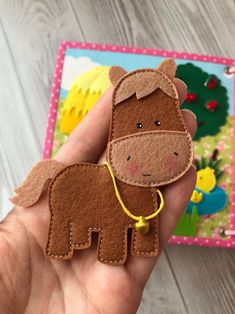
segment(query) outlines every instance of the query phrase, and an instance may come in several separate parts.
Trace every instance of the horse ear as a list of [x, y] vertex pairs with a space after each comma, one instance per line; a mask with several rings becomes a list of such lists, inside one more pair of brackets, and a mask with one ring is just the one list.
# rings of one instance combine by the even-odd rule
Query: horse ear
[[176, 71], [176, 64], [174, 60], [170, 58], [166, 59], [160, 63], [159, 68], [158, 66], [157, 70], [165, 74], [170, 78], [173, 79], [175, 77]]
[[109, 79], [113, 86], [116, 84], [119, 79], [127, 73], [122, 67], [116, 66], [114, 66], [110, 68], [109, 73]]

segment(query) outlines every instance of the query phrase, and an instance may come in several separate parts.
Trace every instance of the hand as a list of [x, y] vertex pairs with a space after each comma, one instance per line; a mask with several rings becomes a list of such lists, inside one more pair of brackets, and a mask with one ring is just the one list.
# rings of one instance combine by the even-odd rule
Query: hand
[[[50, 215], [47, 203], [46, 191], [37, 204], [29, 208], [15, 207], [0, 225], [0, 295], [1, 313], [114, 313], [135, 313], [141, 300], [142, 293], [148, 278], [158, 258], [130, 257], [124, 266], [113, 266], [102, 264], [96, 260], [96, 245], [93, 240], [92, 248], [81, 251], [75, 251], [74, 256], [71, 260], [67, 261], [50, 260], [44, 257], [44, 249], [46, 244]], [[105, 149], [107, 142], [111, 111], [111, 98], [112, 90], [109, 90], [77, 127], [55, 157], [55, 159], [66, 165], [81, 162], [88, 162], [95, 163], [99, 161]], [[161, 249], [166, 244], [170, 235], [181, 215], [192, 193], [196, 179], [195, 170], [192, 166], [189, 171], [179, 180], [164, 188], [165, 207], [161, 214], [160, 221], [160, 235]], [[183, 115], [192, 136], [196, 133], [196, 120], [193, 114], [185, 110]], [[175, 79], [175, 83], [182, 103], [186, 94], [186, 88], [182, 81]]]

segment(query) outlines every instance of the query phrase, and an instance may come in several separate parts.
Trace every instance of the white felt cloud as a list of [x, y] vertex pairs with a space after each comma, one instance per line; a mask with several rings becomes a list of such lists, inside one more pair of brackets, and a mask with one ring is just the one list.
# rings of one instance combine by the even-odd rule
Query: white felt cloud
[[90, 58], [86, 57], [81, 57], [75, 58], [71, 56], [66, 56], [65, 58], [61, 86], [63, 89], [68, 91], [73, 83], [77, 76], [81, 75], [81, 74], [90, 70], [97, 66], [101, 65], [100, 64], [93, 62]]

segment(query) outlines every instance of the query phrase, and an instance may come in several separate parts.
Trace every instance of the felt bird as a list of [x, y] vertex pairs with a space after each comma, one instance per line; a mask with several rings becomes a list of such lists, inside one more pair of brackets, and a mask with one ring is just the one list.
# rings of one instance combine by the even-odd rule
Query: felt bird
[[215, 187], [216, 183], [216, 177], [214, 173], [214, 169], [213, 169], [209, 167], [204, 168], [206, 169], [202, 169], [198, 171], [197, 172], [197, 178], [196, 187], [204, 192], [208, 193], [209, 192]]
[[191, 214], [194, 206], [196, 206], [198, 215], [209, 215], [213, 214], [222, 210], [226, 207], [227, 201], [227, 197], [225, 192], [223, 189], [216, 185], [216, 177], [214, 173], [214, 169], [209, 167], [205, 167], [207, 168], [197, 171], [197, 179], [196, 186], [194, 190], [187, 208], [186, 212]]

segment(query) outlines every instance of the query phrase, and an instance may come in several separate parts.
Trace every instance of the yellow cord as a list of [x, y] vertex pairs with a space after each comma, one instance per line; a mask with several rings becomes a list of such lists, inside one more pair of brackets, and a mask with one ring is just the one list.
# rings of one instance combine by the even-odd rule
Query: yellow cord
[[[128, 216], [134, 220], [138, 221], [136, 224], [137, 230], [143, 233], [147, 233], [149, 229], [148, 224], [146, 228], [146, 221], [154, 218], [158, 215], [163, 208], [164, 206], [164, 201], [162, 193], [157, 189], [156, 191], [158, 194], [160, 198], [160, 207], [153, 213], [152, 214], [145, 217], [141, 216], [136, 216], [130, 212], [123, 202], [118, 189], [117, 186], [116, 182], [115, 177], [109, 164], [106, 160], [104, 163], [104, 165], [106, 165], [108, 169], [113, 182], [115, 193], [118, 200], [123, 210], [126, 214]], [[144, 225], [144, 230], [142, 231], [138, 226], [140, 225]]]

